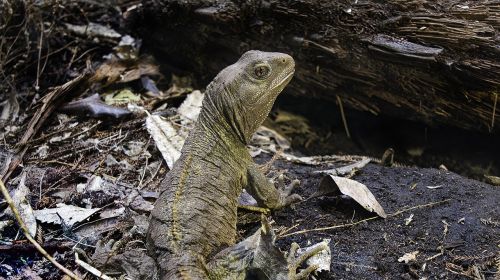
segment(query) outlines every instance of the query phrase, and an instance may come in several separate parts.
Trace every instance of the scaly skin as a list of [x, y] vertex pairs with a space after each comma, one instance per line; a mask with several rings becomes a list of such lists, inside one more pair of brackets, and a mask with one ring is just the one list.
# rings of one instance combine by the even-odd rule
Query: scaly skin
[[219, 73], [208, 87], [198, 121], [186, 141], [179, 159], [162, 183], [163, 191], [155, 205], [148, 230], [148, 247], [160, 267], [160, 279], [209, 279], [209, 273], [206, 263], [206, 258], [235, 243], [238, 198], [243, 188], [256, 198], [260, 206], [274, 209], [283, 207], [301, 198], [297, 195], [290, 195], [291, 189], [277, 190], [257, 168], [246, 147], [252, 135], [266, 118], [276, 98], [293, 76], [294, 68], [294, 60], [287, 54], [255, 51], [248, 51], [236, 63], [227, 67]]

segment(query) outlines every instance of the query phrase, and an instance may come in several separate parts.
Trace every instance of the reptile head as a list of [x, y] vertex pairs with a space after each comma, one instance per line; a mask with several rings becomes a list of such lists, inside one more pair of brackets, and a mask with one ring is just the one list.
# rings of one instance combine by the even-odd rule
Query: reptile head
[[229, 66], [220, 72], [208, 88], [203, 107], [205, 111], [211, 111], [215, 110], [222, 115], [230, 127], [243, 142], [248, 142], [252, 135], [262, 123], [270, 112], [276, 98], [292, 78], [294, 72], [295, 64], [293, 58], [287, 54], [272, 52], [253, 51], [245, 52], [242, 56], [235, 64]]

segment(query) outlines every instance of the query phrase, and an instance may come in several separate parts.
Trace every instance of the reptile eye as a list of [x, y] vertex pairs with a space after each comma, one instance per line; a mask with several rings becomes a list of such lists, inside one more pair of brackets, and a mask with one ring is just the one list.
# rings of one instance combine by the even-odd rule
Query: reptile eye
[[259, 64], [254, 67], [254, 72], [255, 76], [259, 79], [263, 79], [267, 77], [269, 75], [270, 71], [271, 70], [269, 66], [264, 64]]

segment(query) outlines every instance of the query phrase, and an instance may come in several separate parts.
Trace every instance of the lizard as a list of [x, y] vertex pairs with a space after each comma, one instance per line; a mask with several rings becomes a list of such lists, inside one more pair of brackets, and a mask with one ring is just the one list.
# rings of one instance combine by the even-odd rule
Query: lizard
[[[208, 259], [224, 249], [229, 252], [236, 240], [236, 229], [238, 198], [244, 187], [256, 199], [259, 206], [271, 209], [278, 209], [301, 200], [300, 194], [292, 194], [293, 188], [300, 184], [297, 179], [285, 187], [282, 181], [278, 189], [262, 172], [252, 158], [246, 146], [255, 132], [268, 115], [277, 97], [293, 77], [295, 70], [295, 62], [291, 56], [283, 53], [258, 51], [252, 50], [243, 54], [237, 62], [223, 69], [207, 87], [198, 119], [188, 136], [182, 149], [180, 157], [161, 183], [162, 192], [156, 202], [150, 216], [146, 245], [151, 255], [159, 266], [159, 279], [232, 279], [241, 277], [227, 271], [223, 273], [218, 269], [208, 265]], [[284, 268], [289, 270], [284, 277], [290, 279], [304, 279], [315, 267], [306, 268], [306, 273], [295, 274], [299, 263], [290, 256]], [[227, 253], [226, 257], [234, 255], [247, 243], [244, 242], [234, 247], [233, 254]], [[269, 275], [281, 273], [269, 268], [266, 273]], [[296, 250], [296, 243], [291, 249]]]

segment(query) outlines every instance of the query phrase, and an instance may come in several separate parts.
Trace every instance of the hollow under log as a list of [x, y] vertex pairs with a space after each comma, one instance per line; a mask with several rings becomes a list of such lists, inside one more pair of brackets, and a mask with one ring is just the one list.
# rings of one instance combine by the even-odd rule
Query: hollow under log
[[176, 70], [195, 73], [201, 86], [209, 82], [218, 71], [232, 63], [246, 50], [255, 49], [286, 52], [294, 56], [297, 66], [296, 75], [286, 91], [299, 95], [335, 101], [338, 94], [349, 107], [370, 112], [426, 122], [431, 125], [442, 124], [486, 132], [500, 133], [500, 32], [500, 1], [424, 0], [409, 1], [403, 0], [379, 1], [375, 0], [303, 1], [274, 0], [232, 1], [186, 0], [143, 0], [140, 8], [129, 18], [132, 25], [145, 40], [146, 46], [153, 48], [161, 62]]

